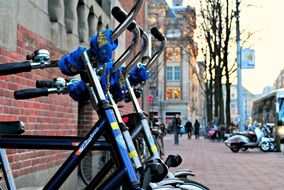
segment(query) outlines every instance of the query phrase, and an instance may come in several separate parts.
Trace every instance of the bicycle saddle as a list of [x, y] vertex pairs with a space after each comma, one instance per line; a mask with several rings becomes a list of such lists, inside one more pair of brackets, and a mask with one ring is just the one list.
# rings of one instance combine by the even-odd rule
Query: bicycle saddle
[[24, 125], [22, 121], [0, 121], [0, 135], [21, 134], [25, 132]]

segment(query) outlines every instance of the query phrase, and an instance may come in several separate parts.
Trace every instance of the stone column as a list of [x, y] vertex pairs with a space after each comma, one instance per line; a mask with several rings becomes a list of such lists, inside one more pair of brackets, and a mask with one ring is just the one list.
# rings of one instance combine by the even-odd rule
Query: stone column
[[78, 18], [78, 30], [79, 42], [82, 43], [88, 43], [89, 34], [88, 23], [88, 18], [89, 10], [87, 6], [83, 3], [79, 1], [77, 8]]

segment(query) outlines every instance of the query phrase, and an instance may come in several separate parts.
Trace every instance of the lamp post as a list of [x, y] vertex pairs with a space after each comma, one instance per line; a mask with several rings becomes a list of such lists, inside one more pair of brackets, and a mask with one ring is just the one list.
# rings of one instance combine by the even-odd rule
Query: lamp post
[[239, 130], [242, 131], [244, 130], [244, 124], [243, 119], [244, 121], [243, 104], [243, 94], [242, 81], [242, 77], [241, 64], [242, 66], [241, 53], [240, 36], [240, 32], [239, 13], [240, 13], [239, 9], [240, 1], [238, 0], [236, 0], [236, 10], [235, 14], [236, 20], [236, 35], [237, 53], [237, 91], [238, 97], [237, 95], [238, 109], [238, 116], [239, 114], [238, 122]]

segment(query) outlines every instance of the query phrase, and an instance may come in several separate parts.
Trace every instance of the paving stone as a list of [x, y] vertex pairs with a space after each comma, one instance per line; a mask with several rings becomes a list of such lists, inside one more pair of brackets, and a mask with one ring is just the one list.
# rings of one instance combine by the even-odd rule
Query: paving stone
[[188, 140], [186, 136], [181, 136], [179, 145], [174, 145], [174, 139], [173, 135], [167, 135], [164, 137], [165, 151], [165, 157], [170, 154], [180, 154], [183, 160], [182, 164], [176, 168], [170, 168], [170, 171], [175, 171], [176, 169], [189, 168], [197, 175], [191, 179], [201, 182], [212, 190], [284, 190], [284, 157], [281, 153], [273, 152], [264, 153], [257, 149], [250, 149], [244, 152], [233, 153], [229, 148], [227, 148], [223, 142], [217, 142], [201, 138]]

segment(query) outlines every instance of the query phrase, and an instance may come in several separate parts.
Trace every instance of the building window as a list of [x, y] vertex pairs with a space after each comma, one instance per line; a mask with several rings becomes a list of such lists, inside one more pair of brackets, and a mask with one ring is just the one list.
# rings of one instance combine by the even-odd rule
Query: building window
[[166, 70], [166, 80], [169, 81], [179, 81], [181, 77], [179, 76], [181, 76], [180, 67], [167, 67]]
[[166, 100], [174, 100], [172, 99], [180, 100], [181, 98], [181, 92], [180, 87], [167, 87], [166, 90]]
[[173, 78], [173, 74], [172, 70], [173, 72], [173, 67], [166, 67], [166, 77], [167, 81], [174, 79]]
[[152, 86], [150, 88], [150, 93], [153, 97], [157, 97], [158, 95], [158, 91], [156, 87]]
[[174, 67], [174, 80], [180, 80], [180, 67]]
[[181, 37], [181, 31], [178, 29], [168, 29], [167, 32], [166, 36], [169, 38], [177, 38]]
[[175, 47], [173, 48], [167, 48], [166, 51], [166, 59], [170, 61], [180, 61], [181, 59], [181, 48], [179, 47]]

